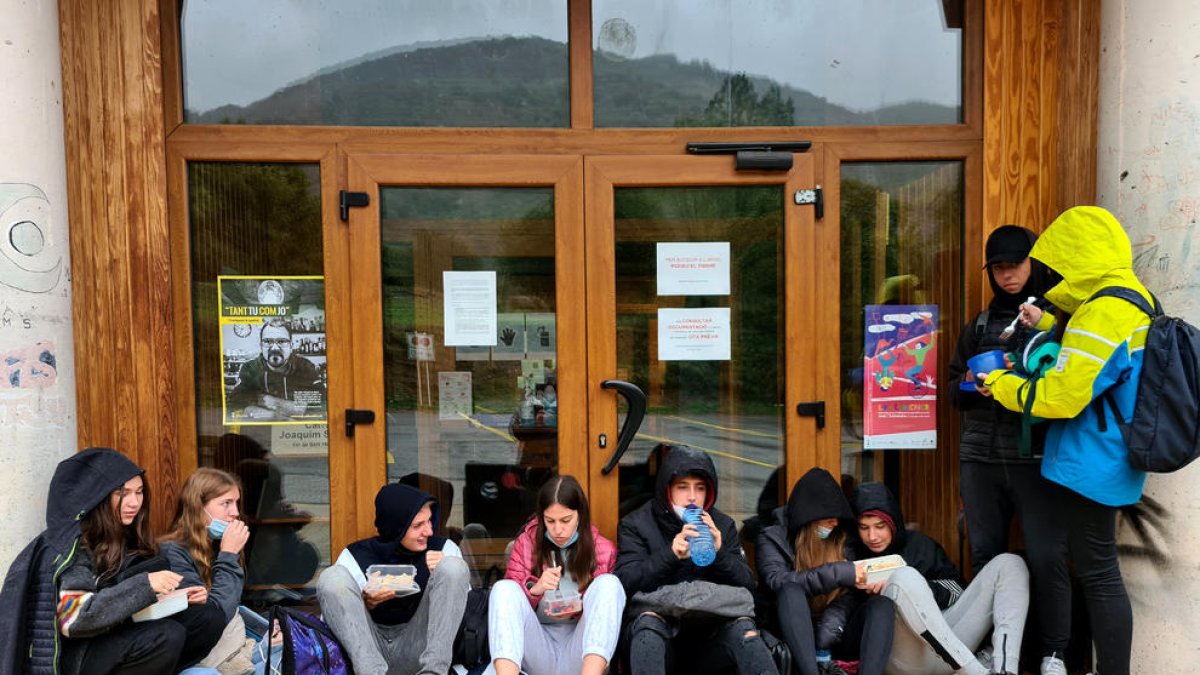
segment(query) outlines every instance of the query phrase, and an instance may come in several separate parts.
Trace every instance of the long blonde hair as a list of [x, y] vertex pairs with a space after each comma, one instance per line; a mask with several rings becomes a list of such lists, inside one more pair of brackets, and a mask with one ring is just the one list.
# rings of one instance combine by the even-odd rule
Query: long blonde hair
[[[802, 571], [820, 566], [828, 563], [845, 561], [844, 548], [846, 533], [840, 525], [825, 539], [821, 539], [816, 532], [817, 520], [803, 525], [795, 535], [794, 550], [796, 571]], [[815, 613], [820, 613], [835, 599], [846, 590], [839, 586], [829, 593], [811, 597], [809, 601], [811, 610]]]
[[192, 558], [206, 587], [212, 587], [212, 555], [217, 543], [210, 539], [207, 529], [211, 516], [205, 514], [205, 503], [235, 488], [241, 491], [240, 481], [233, 474], [220, 470], [206, 467], [197, 469], [182, 486], [171, 531], [162, 539], [182, 545]]

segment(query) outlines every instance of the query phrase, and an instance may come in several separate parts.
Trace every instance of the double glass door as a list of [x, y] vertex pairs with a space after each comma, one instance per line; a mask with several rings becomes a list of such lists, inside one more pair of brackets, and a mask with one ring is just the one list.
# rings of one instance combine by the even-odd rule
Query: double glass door
[[815, 218], [813, 204], [796, 204], [796, 192], [815, 187], [814, 154], [797, 154], [790, 172], [735, 172], [732, 157], [425, 156], [350, 153], [347, 157], [347, 189], [368, 194], [369, 207], [350, 211], [348, 280], [351, 301], [354, 384], [351, 407], [375, 412], [375, 423], [354, 428], [352, 484], [332, 487], [333, 509], [353, 512], [359, 537], [373, 532], [373, 486], [400, 479], [439, 497], [443, 532], [458, 539], [476, 571], [504, 561], [505, 546], [535, 509], [536, 492], [552, 475], [573, 474], [590, 494], [593, 522], [614, 537], [619, 517], [651, 497], [665, 446], [685, 444], [710, 454], [720, 478], [717, 505], [748, 531], [802, 472], [812, 465], [839, 466], [839, 439], [815, 417], [798, 416], [796, 404], [826, 401], [834, 409], [838, 391], [837, 236], [833, 226]]

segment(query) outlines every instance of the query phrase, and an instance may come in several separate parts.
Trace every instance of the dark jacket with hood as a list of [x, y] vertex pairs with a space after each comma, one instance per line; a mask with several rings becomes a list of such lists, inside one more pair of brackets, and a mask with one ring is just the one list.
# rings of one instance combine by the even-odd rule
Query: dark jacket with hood
[[[787, 585], [798, 584], [809, 598], [825, 595], [839, 588], [855, 589], [856, 568], [852, 562], [834, 562], [803, 570], [796, 570], [794, 539], [803, 527], [814, 521], [837, 517], [841, 528], [853, 532], [853, 514], [836, 480], [824, 469], [812, 468], [793, 487], [787, 504], [776, 509], [773, 515], [773, 524], [763, 530], [756, 541], [756, 564], [761, 585], [770, 592], [760, 596], [767, 606], [773, 606], [776, 594]], [[828, 648], [838, 640], [851, 613], [861, 600], [861, 593], [854, 591], [841, 595], [826, 606], [816, 627], [818, 648]], [[853, 551], [848, 543], [844, 553], [847, 560], [852, 559]]]
[[407, 623], [415, 613], [428, 583], [430, 571], [426, 563], [426, 551], [441, 551], [446, 542], [445, 537], [429, 536], [426, 550], [417, 552], [408, 551], [401, 543], [414, 519], [426, 504], [431, 505], [432, 513], [431, 522], [435, 527], [439, 520], [438, 503], [433, 496], [416, 488], [396, 482], [381, 487], [375, 501], [377, 536], [353, 542], [347, 548], [364, 573], [370, 565], [413, 565], [416, 569], [415, 582], [420, 586], [421, 592], [380, 603], [370, 612], [373, 622], [384, 625], [395, 625]]
[[[92, 562], [82, 547], [80, 521], [89, 511], [106, 502], [112, 492], [143, 471], [122, 454], [107, 448], [90, 448], [59, 462], [50, 484], [46, 514], [46, 529], [19, 553], [8, 571], [0, 597], [0, 675], [23, 673], [41, 674], [77, 670], [72, 664], [58, 662], [62, 647], [56, 619], [59, 585], [77, 577], [87, 577]], [[104, 588], [86, 598], [71, 625], [72, 635], [83, 637], [99, 633], [156, 600], [147, 576], [143, 574]], [[82, 658], [85, 650], [73, 650], [74, 656]]]
[[891, 544], [884, 552], [874, 553], [856, 538], [856, 560], [894, 554], [900, 555], [907, 564], [925, 577], [940, 608], [944, 610], [957, 600], [966, 585], [960, 573], [944, 550], [935, 540], [920, 532], [906, 530], [898, 501], [883, 483], [866, 483], [861, 485], [854, 495], [853, 505], [856, 518], [868, 510], [879, 510], [889, 515], [896, 527]]
[[[653, 498], [620, 520], [618, 532], [618, 556], [614, 573], [620, 580], [628, 598], [641, 591], [649, 592], [666, 585], [698, 580], [753, 589], [753, 579], [741, 546], [734, 521], [713, 506], [717, 497], [717, 473], [707, 453], [684, 446], [675, 446], [667, 454], [658, 472]], [[704, 507], [721, 533], [722, 546], [712, 564], [706, 567], [697, 567], [690, 559], [678, 560], [672, 550], [672, 541], [683, 527], [683, 521], [674, 513], [669, 496], [670, 485], [674, 479], [690, 475], [700, 477], [708, 486]]]
[[[997, 283], [990, 266], [986, 270], [993, 297], [987, 308], [964, 325], [948, 367], [948, 387], [952, 404], [964, 413], [960, 446], [960, 460], [990, 463], [1040, 461], [1045, 433], [1044, 425], [1034, 426], [1033, 457], [1021, 458], [1018, 448], [1021, 429], [1021, 414], [1007, 409], [979, 393], [960, 389], [959, 384], [968, 371], [967, 360], [989, 350], [1012, 351], [1028, 339], [1030, 331], [1018, 324], [1016, 331], [1007, 341], [1001, 341], [1000, 334], [1017, 316], [1020, 305], [1031, 296], [1037, 298], [1036, 304], [1045, 311], [1054, 306], [1044, 298], [1045, 293], [1054, 286], [1056, 277], [1039, 261], [1031, 260], [1031, 274], [1024, 287], [1016, 293], [1008, 293]], [[1027, 235], [1030, 250], [1038, 236], [1026, 228], [1018, 228]]]

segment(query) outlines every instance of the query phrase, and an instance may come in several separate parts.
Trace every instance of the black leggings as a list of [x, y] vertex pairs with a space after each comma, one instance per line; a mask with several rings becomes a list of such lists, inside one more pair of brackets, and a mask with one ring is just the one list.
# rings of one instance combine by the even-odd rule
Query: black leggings
[[[895, 605], [888, 597], [872, 594], [852, 612], [839, 643], [833, 649], [834, 655], [843, 660], [860, 660], [859, 675], [882, 675], [891, 651], [895, 617]], [[806, 592], [797, 584], [788, 584], [781, 589], [777, 596], [780, 631], [791, 652], [793, 668], [802, 675], [818, 675], [813, 619]]]
[[68, 654], [85, 650], [78, 675], [159, 675], [173, 673], [197, 663], [209, 653], [218, 641], [225, 627], [224, 615], [216, 605], [191, 605], [183, 612], [158, 620], [141, 623], [126, 622], [102, 634], [90, 638], [64, 640], [64, 648]]
[[663, 675], [667, 673], [728, 673], [733, 665], [740, 675], [776, 675], [777, 671], [771, 656], [752, 619], [685, 620], [682, 624], [650, 614], [641, 614], [631, 624], [629, 630], [630, 663], [632, 675]]

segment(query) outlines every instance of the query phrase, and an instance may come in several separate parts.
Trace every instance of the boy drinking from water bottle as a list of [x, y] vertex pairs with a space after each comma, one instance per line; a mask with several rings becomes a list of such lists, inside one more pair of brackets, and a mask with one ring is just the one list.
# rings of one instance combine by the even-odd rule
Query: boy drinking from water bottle
[[[734, 666], [744, 675], [775, 675], [777, 671], [754, 622], [751, 572], [740, 545], [734, 520], [714, 507], [717, 496], [717, 473], [706, 453], [683, 446], [658, 447], [665, 456], [658, 471], [653, 498], [620, 520], [618, 535], [618, 561], [614, 572], [624, 587], [627, 597], [625, 641], [633, 675], [664, 674], [668, 672], [724, 673]], [[710, 532], [715, 555], [710, 565], [701, 566], [692, 557], [693, 539], [702, 535], [698, 525], [683, 522], [688, 505], [702, 506], [701, 521]]]

